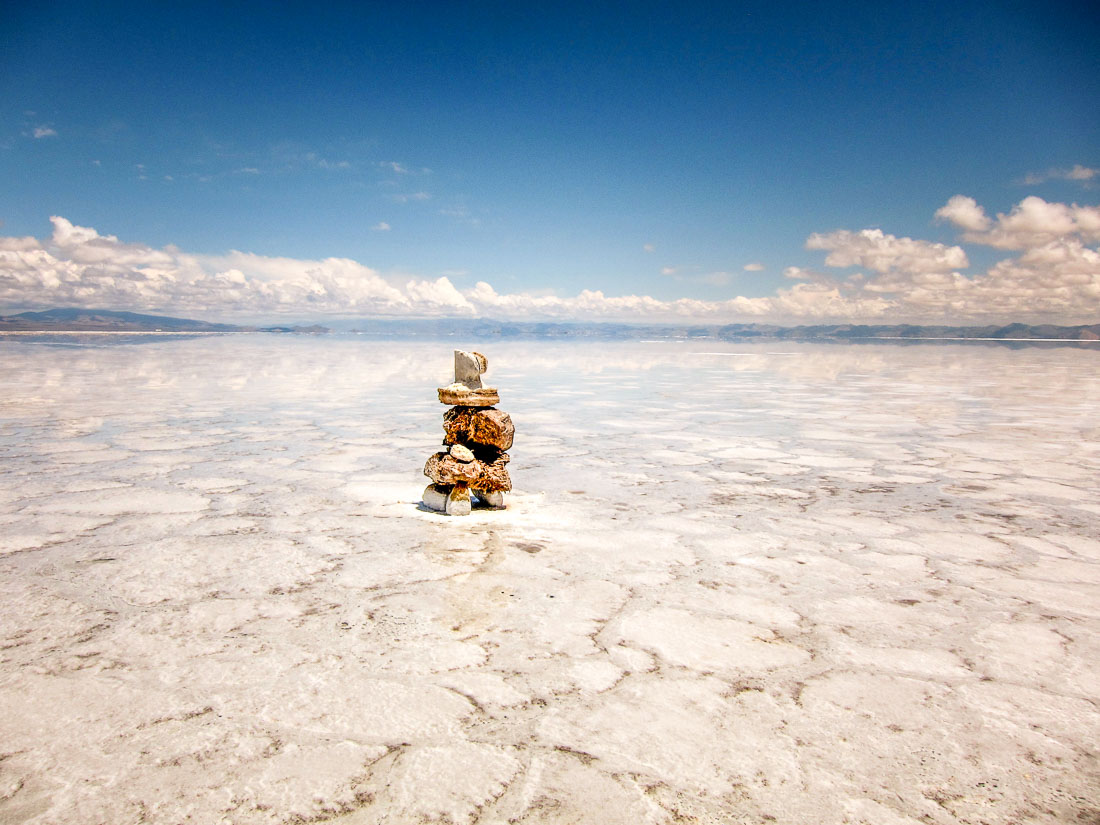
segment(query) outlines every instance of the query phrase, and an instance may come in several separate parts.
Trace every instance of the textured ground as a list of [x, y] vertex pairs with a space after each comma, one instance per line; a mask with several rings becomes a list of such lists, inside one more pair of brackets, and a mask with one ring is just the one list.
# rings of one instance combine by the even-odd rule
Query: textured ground
[[[1100, 823], [1100, 349], [936, 345], [424, 343], [234, 336], [88, 346], [0, 342], [0, 823], [674, 823]], [[436, 387], [448, 384], [454, 346], [474, 347], [490, 356], [488, 378], [517, 425], [509, 509], [454, 520], [418, 510], [422, 464], [443, 438]]]

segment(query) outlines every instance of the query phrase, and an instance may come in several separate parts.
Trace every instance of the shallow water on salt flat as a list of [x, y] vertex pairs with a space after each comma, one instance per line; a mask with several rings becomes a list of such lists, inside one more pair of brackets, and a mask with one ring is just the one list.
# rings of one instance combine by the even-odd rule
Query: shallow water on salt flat
[[[89, 346], [0, 341], [0, 757], [0, 822], [275, 823], [330, 818], [346, 823], [662, 823], [666, 822], [983, 823], [1088, 821], [1100, 815], [1096, 743], [1100, 740], [1100, 352], [1095, 349], [806, 344], [376, 341], [253, 335]], [[480, 349], [517, 429], [508, 510], [450, 519], [418, 509], [422, 465], [443, 436], [435, 387], [449, 383], [453, 347]]]

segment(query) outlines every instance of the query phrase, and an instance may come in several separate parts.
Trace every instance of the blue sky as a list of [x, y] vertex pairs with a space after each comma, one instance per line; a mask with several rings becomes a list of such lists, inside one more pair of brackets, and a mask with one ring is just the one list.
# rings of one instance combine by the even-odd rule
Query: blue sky
[[[42, 3], [0, 11], [0, 309], [20, 309], [72, 303], [225, 317], [473, 314], [630, 320], [974, 319], [1095, 320], [1100, 313], [1097, 211], [1100, 157], [1100, 16], [1090, 4], [578, 4], [539, 9], [513, 4], [213, 5]], [[971, 198], [980, 213], [946, 206], [956, 197]]]

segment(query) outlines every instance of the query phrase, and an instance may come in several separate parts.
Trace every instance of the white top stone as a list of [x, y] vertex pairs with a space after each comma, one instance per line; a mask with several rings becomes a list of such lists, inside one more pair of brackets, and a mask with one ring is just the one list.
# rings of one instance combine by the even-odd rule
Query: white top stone
[[487, 359], [479, 353], [456, 350], [454, 354], [455, 366], [455, 383], [461, 384], [470, 389], [480, 389], [482, 385], [480, 376], [487, 370]]

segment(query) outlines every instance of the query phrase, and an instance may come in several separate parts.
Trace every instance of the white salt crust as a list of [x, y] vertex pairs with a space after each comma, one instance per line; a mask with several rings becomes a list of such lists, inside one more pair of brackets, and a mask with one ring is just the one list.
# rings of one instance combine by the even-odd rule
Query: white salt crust
[[[433, 823], [1051, 823], [1092, 821], [1099, 816], [1100, 662], [1099, 352], [1086, 349], [804, 344], [427, 342], [240, 336], [83, 347], [0, 341], [0, 616], [0, 822]], [[423, 456], [442, 442], [435, 388], [449, 382], [455, 346], [484, 351], [517, 430], [506, 509], [451, 519], [420, 508]]]

